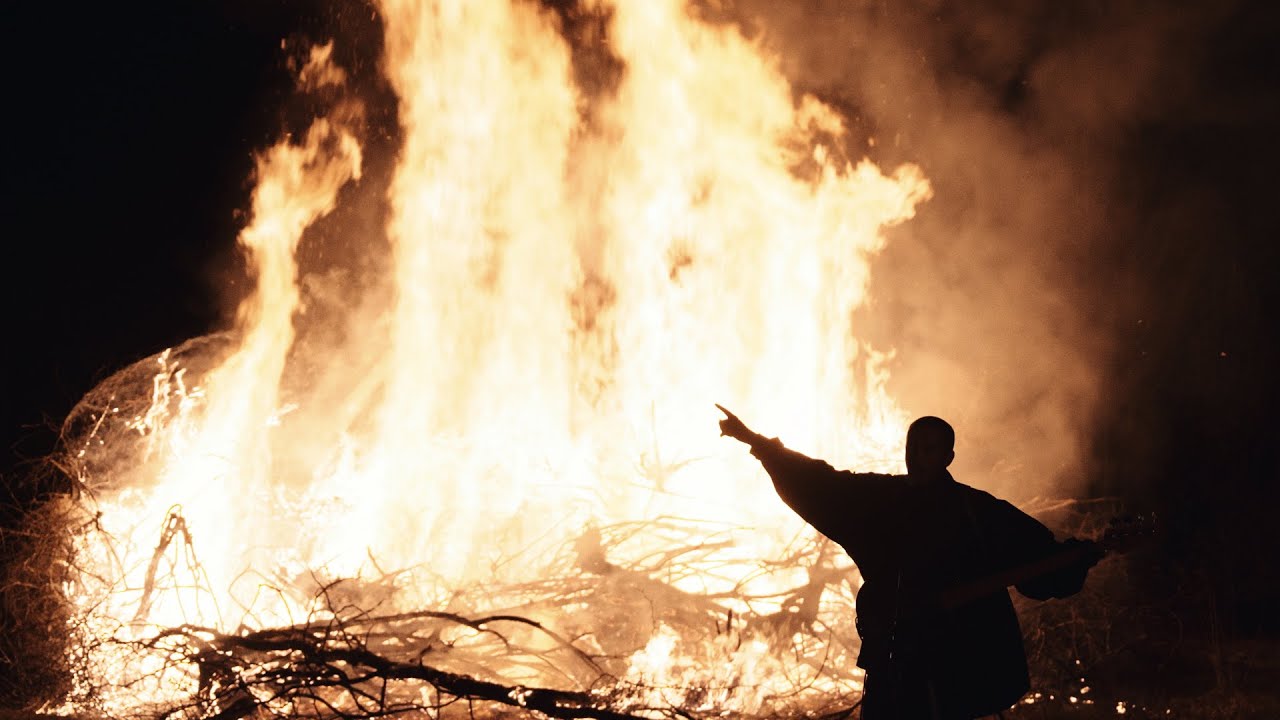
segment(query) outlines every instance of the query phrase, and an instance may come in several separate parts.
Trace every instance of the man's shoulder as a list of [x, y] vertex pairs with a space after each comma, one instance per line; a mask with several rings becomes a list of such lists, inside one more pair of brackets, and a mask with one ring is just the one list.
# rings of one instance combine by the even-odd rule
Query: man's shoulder
[[952, 491], [960, 495], [963, 500], [974, 504], [979, 507], [987, 507], [1007, 512], [1011, 510], [1022, 514], [1022, 511], [1010, 502], [986, 491], [955, 480], [952, 486]]
[[876, 483], [893, 483], [902, 484], [906, 477], [905, 475], [901, 475], [869, 472], [862, 472], [849, 470], [845, 470], [840, 473], [851, 479], [861, 481]]
[[958, 493], [966, 497], [989, 502], [1006, 502], [1001, 499], [993, 495], [989, 492], [956, 480], [949, 486], [953, 492]]
[[909, 484], [905, 481], [907, 476], [872, 472], [860, 472], [847, 470], [840, 472], [839, 483], [853, 493], [857, 493], [863, 497], [877, 497], [882, 499], [899, 498], [906, 498], [910, 496]]
[[960, 499], [981, 522], [994, 526], [1049, 532], [1040, 521], [1011, 502], [994, 495], [989, 492], [956, 481], [954, 491], [960, 495]]

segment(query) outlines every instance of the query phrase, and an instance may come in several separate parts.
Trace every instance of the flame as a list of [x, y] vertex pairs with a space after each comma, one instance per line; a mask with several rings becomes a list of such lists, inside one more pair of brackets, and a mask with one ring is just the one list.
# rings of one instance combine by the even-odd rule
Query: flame
[[[294, 623], [317, 612], [314, 589], [335, 578], [396, 579], [384, 596], [353, 599], [413, 609], [459, 602], [459, 589], [545, 578], [554, 550], [601, 527], [676, 517], [690, 522], [678, 542], [707, 549], [666, 580], [674, 592], [711, 596], [732, 612], [779, 611], [771, 595], [805, 575], [802, 567], [759, 571], [761, 561], [783, 557], [806, 532], [741, 447], [718, 438], [714, 402], [725, 403], [767, 433], [840, 465], [882, 468], [900, 458], [905, 416], [885, 390], [887, 356], [861, 344], [849, 318], [867, 296], [869, 258], [884, 245], [883, 228], [907, 219], [930, 191], [918, 168], [907, 165], [887, 175], [871, 163], [843, 160], [844, 124], [833, 108], [791, 89], [770, 52], [732, 27], [703, 22], [680, 0], [597, 0], [586, 7], [607, 19], [608, 49], [622, 70], [607, 89], [582, 87], [558, 16], [532, 2], [382, 0], [386, 72], [398, 97], [402, 138], [390, 194], [388, 272], [364, 290], [368, 300], [328, 315], [308, 305], [297, 257], [308, 228], [335, 208], [345, 187], [362, 178], [358, 112], [345, 105], [259, 157], [251, 223], [238, 238], [253, 266], [256, 289], [240, 308], [230, 350], [204, 353], [212, 368], [199, 374], [168, 352], [154, 359], [145, 408], [132, 415], [113, 404], [94, 414], [93, 453], [113, 457], [110, 482], [85, 470], [86, 485], [96, 486], [102, 529], [82, 543], [85, 578], [72, 590], [92, 635], [134, 638], [185, 623], [225, 629]], [[700, 683], [751, 690], [704, 695], [698, 701], [754, 713], [764, 707], [782, 660], [760, 638], [739, 639], [732, 649], [683, 636], [653, 613], [628, 649], [628, 681], [687, 687]], [[106, 701], [117, 708], [192, 692], [192, 677], [158, 672], [163, 660], [101, 650], [94, 667], [111, 684], [155, 674]], [[638, 532], [606, 549], [608, 564], [657, 573], [647, 560], [676, 540], [641, 524]], [[322, 46], [299, 73], [304, 89], [341, 86], [347, 79]], [[104, 440], [103, 423], [117, 423], [144, 440], [144, 452], [130, 456]], [[298, 333], [323, 325], [346, 328], [303, 344]], [[344, 244], [378, 254], [380, 245], [348, 231]]]

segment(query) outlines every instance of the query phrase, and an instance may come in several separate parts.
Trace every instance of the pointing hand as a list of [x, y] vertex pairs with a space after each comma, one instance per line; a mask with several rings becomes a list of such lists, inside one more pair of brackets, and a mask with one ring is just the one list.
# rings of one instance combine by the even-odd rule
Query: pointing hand
[[721, 435], [731, 437], [745, 443], [750, 443], [750, 439], [755, 435], [737, 416], [719, 404], [715, 405], [726, 417], [718, 422], [721, 431]]

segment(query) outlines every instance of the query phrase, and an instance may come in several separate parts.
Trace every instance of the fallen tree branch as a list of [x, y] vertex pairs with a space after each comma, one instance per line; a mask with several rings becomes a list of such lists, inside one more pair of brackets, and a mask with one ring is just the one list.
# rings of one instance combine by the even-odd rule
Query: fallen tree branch
[[[621, 710], [610, 707], [610, 695], [503, 684], [443, 670], [423, 663], [396, 660], [367, 650], [342, 625], [278, 628], [237, 635], [222, 634], [205, 627], [183, 626], [166, 630], [147, 643], [150, 648], [164, 647], [169, 640], [186, 647], [186, 658], [199, 667], [205, 703], [218, 711], [209, 716], [218, 720], [238, 720], [272, 703], [303, 698], [324, 704], [336, 715], [345, 718], [374, 718], [402, 712], [410, 708], [386, 694], [386, 682], [414, 680], [430, 684], [439, 695], [481, 701], [532, 710], [554, 718], [589, 718], [597, 720], [640, 720], [633, 711], [655, 712], [674, 717], [693, 717], [680, 709], [639, 707]], [[336, 689], [371, 703], [367, 706], [356, 700], [356, 711], [342, 709], [339, 702], [315, 693], [320, 688]], [[255, 674], [245, 671], [240, 663], [259, 666], [263, 671]], [[377, 697], [364, 686], [381, 684], [381, 691]], [[176, 717], [187, 707], [168, 712], [164, 717]]]

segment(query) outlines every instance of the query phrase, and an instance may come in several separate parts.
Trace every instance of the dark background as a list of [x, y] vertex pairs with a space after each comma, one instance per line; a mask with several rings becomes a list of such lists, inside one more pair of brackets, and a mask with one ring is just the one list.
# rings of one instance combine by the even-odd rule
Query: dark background
[[[77, 7], [7, 2], [3, 11], [6, 125], [3, 191], [5, 320], [0, 428], [4, 479], [13, 488], [53, 446], [60, 418], [97, 382], [130, 362], [223, 325], [242, 273], [233, 243], [247, 206], [253, 153], [278, 138], [292, 85], [281, 40], [322, 38], [332, 15], [319, 2], [85, 3]], [[1113, 352], [1099, 358], [1103, 402], [1089, 445], [1091, 493], [1124, 496], [1136, 507], [1159, 510], [1165, 532], [1137, 588], [1192, 582], [1197, 592], [1164, 595], [1184, 612], [1188, 626], [1247, 640], [1280, 635], [1280, 586], [1273, 563], [1280, 548], [1280, 415], [1273, 409], [1280, 387], [1277, 190], [1280, 155], [1276, 70], [1280, 28], [1274, 2], [1237, 3], [1204, 39], [1184, 101], [1125, 129], [1114, 149], [1123, 172], [1109, 201], [1117, 208], [1113, 245], [1093, 266], [1113, 295], [1085, 307], [1110, 334]], [[992, 86], [991, 92], [1010, 94], [1010, 115], [1016, 114], [1016, 88]], [[1121, 62], [1100, 72], [1126, 73]], [[1071, 22], [1050, 12], [1045, 22]], [[975, 72], [973, 83], [996, 82]]]
[[279, 115], [291, 83], [280, 42], [297, 31], [300, 21], [281, 3], [155, 3], [113, 4], [83, 3], [71, 10], [26, 3], [5, 5], [5, 66], [14, 69], [8, 89], [9, 156], [4, 175], [6, 343], [2, 404], [6, 469], [49, 451], [55, 427], [85, 391], [123, 365], [220, 325], [224, 312], [221, 284], [237, 280], [234, 240], [248, 202], [254, 150], [270, 146], [280, 131]]

